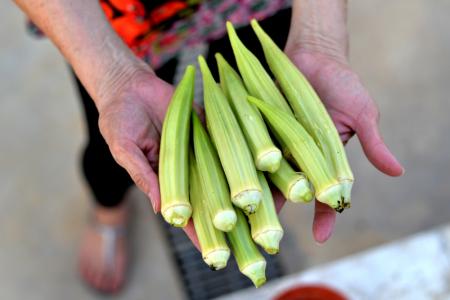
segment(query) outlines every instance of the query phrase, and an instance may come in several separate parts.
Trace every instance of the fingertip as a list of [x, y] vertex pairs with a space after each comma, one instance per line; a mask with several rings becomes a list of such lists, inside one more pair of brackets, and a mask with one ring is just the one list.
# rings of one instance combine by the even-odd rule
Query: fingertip
[[158, 194], [150, 192], [147, 196], [151, 205], [152, 208], [155, 214], [157, 214], [160, 212], [161, 208], [160, 202], [159, 193]]
[[197, 250], [201, 251], [199, 244], [198, 238], [196, 234], [192, 218], [188, 221], [188, 223], [183, 229], [188, 237], [192, 242], [193, 244], [197, 249]]
[[356, 132], [362, 146], [364, 152], [366, 156], [369, 160], [378, 170], [387, 175], [391, 176], [396, 177], [400, 176], [404, 174], [404, 169], [392, 153], [384, 142], [379, 131], [377, 124], [374, 122], [364, 122], [358, 127]]
[[314, 239], [318, 245], [322, 245], [331, 237], [333, 230], [332, 226], [327, 228], [324, 228], [320, 226], [322, 225], [317, 225], [317, 223], [313, 223], [316, 225], [313, 225], [313, 235]]
[[368, 151], [368, 157], [372, 164], [379, 170], [385, 174], [393, 177], [397, 177], [401, 176], [406, 172], [402, 166], [391, 152], [384, 143], [380, 143], [378, 146]]
[[149, 200], [153, 210], [156, 215], [160, 210], [160, 208], [158, 204], [153, 200], [153, 196], [150, 194], [147, 195], [147, 196]]
[[286, 200], [282, 194], [278, 189], [274, 188], [272, 188], [272, 195], [277, 213], [279, 213], [286, 202]]
[[158, 177], [152, 167], [151, 167], [149, 158], [145, 156], [141, 149], [135, 144], [129, 142], [121, 145], [115, 148], [116, 150], [111, 153], [116, 153], [115, 158], [118, 163], [127, 171], [139, 189], [146, 194], [149, 199], [155, 213], [160, 211], [160, 194]]
[[159, 182], [158, 177], [155, 173], [151, 173], [150, 176], [149, 188], [149, 192], [147, 195], [149, 199], [155, 214], [159, 212], [161, 208], [160, 205], [161, 201], [160, 196]]
[[313, 236], [316, 242], [321, 245], [327, 241], [331, 236], [333, 232], [336, 218], [336, 212], [329, 206], [318, 201], [316, 201], [314, 218], [313, 225]]

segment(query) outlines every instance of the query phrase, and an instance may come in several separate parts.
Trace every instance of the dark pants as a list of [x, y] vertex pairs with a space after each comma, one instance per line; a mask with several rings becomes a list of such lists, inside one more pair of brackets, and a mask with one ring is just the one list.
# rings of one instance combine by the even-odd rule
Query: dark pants
[[[99, 115], [94, 103], [82, 85], [77, 78], [75, 78], [84, 109], [88, 132], [88, 140], [82, 160], [83, 172], [97, 204], [106, 207], [114, 207], [121, 203], [128, 188], [132, 186], [133, 182], [126, 171], [114, 161], [107, 145], [99, 131], [98, 124]], [[276, 43], [282, 47], [285, 45], [289, 29], [291, 13], [290, 9], [286, 9], [259, 23], [273, 39]], [[218, 74], [216, 62], [214, 57], [215, 53], [220, 52], [231, 65], [237, 69], [230, 44], [227, 35], [221, 39], [211, 42], [209, 46], [209, 51], [207, 55], [207, 62], [217, 80]], [[263, 62], [265, 61], [262, 50], [257, 39], [250, 26], [238, 29], [237, 33], [249, 49]], [[175, 73], [177, 64], [177, 58], [171, 60], [159, 69], [155, 71], [158, 76], [167, 82], [172, 83]]]

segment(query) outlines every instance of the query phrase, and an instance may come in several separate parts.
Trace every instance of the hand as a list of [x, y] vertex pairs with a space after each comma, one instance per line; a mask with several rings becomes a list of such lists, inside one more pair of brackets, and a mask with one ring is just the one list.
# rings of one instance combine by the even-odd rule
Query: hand
[[[125, 168], [139, 189], [145, 193], [149, 198], [155, 213], [160, 212], [160, 194], [157, 173], [159, 155], [160, 135], [165, 114], [173, 92], [173, 86], [156, 77], [153, 73], [142, 70], [133, 74], [131, 78], [127, 78], [122, 86], [114, 88], [103, 106], [99, 107], [99, 122], [100, 130], [107, 143], [114, 158], [118, 164]], [[184, 230], [197, 248], [198, 243], [191, 220]]]
[[[403, 174], [403, 168], [386, 146], [378, 129], [379, 115], [377, 107], [358, 77], [350, 68], [345, 58], [301, 49], [286, 50], [287, 54], [308, 79], [322, 100], [334, 122], [344, 144], [356, 133], [366, 156], [373, 165], [382, 172], [391, 176], [399, 176]], [[316, 241], [323, 244], [331, 235], [334, 228], [336, 215], [334, 210], [325, 204], [316, 201], [313, 225], [313, 234]], [[282, 202], [280, 196], [275, 195], [278, 208]]]

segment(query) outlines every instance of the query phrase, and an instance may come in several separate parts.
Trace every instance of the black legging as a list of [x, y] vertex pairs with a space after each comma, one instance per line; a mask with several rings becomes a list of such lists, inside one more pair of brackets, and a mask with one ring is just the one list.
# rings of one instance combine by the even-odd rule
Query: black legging
[[[94, 103], [80, 82], [75, 76], [76, 81], [84, 109], [88, 130], [88, 140], [82, 160], [83, 172], [97, 204], [106, 207], [114, 207], [121, 203], [128, 188], [134, 184], [126, 171], [116, 163], [111, 154], [107, 145], [99, 131], [98, 122], [99, 115]], [[279, 12], [275, 15], [259, 23], [278, 45], [284, 46], [286, 41], [289, 28], [291, 13], [290, 9], [286, 9]], [[214, 57], [215, 53], [220, 52], [231, 65], [236, 68], [235, 62], [230, 44], [227, 36], [215, 41], [209, 43], [209, 51], [206, 59], [216, 79], [218, 79], [218, 74], [216, 62]], [[250, 26], [237, 29], [239, 36], [243, 41], [262, 62], [264, 62], [263, 53], [258, 41]], [[175, 73], [178, 59], [174, 58], [167, 63], [162, 67], [155, 71], [158, 76], [167, 82], [172, 83]]]

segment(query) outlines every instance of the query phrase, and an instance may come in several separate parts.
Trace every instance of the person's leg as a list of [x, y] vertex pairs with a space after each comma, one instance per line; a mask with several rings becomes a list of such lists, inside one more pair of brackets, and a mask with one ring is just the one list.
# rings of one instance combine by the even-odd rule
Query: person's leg
[[[84, 176], [92, 193], [94, 202], [92, 220], [88, 225], [83, 240], [80, 253], [79, 268], [84, 279], [94, 287], [105, 292], [115, 292], [121, 287], [125, 280], [127, 261], [127, 251], [126, 238], [124, 229], [128, 219], [127, 204], [124, 197], [128, 189], [132, 186], [133, 182], [126, 171], [115, 162], [98, 128], [98, 112], [92, 100], [75, 75], [76, 82], [82, 102], [87, 127], [88, 139], [82, 159], [82, 167]], [[177, 60], [173, 59], [157, 71], [157, 75], [168, 82], [172, 82], [176, 68]]]
[[[91, 285], [100, 290], [110, 292], [117, 290], [123, 283], [126, 270], [127, 253], [126, 244], [123, 236], [118, 237], [119, 228], [125, 228], [127, 217], [126, 204], [123, 197], [128, 189], [132, 185], [132, 181], [125, 170], [116, 163], [111, 155], [107, 145], [99, 131], [98, 124], [99, 115], [94, 103], [78, 79], [74, 76], [83, 108], [87, 133], [87, 140], [82, 159], [82, 171], [94, 201], [89, 223], [85, 231], [80, 251], [79, 268], [84, 279]], [[107, 244], [105, 236], [109, 234], [114, 238], [113, 243]], [[110, 233], [106, 233], [102, 228], [111, 228]], [[106, 253], [114, 253], [112, 255]]]

